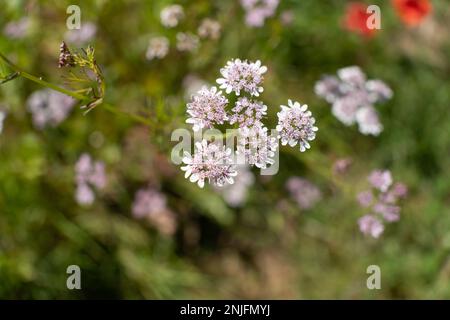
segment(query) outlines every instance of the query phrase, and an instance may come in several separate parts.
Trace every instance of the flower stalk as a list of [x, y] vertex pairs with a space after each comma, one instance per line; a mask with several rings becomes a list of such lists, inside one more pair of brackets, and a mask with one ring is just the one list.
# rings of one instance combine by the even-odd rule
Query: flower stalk
[[[84, 52], [89, 59], [83, 61], [83, 57], [79, 55], [75, 55], [74, 58], [84, 66], [88, 66], [93, 72], [100, 87], [96, 90], [91, 88], [87, 89], [74, 90], [70, 90], [46, 81], [25, 71], [7, 58], [7, 57], [0, 52], [0, 60], [14, 72], [1, 80], [0, 84], [13, 80], [18, 77], [22, 77], [34, 82], [44, 87], [46, 87], [79, 100], [81, 104], [86, 107], [88, 112], [98, 105], [110, 112], [120, 116], [126, 116], [139, 123], [149, 126], [154, 126], [153, 122], [142, 116], [123, 111], [108, 103], [104, 102], [103, 97], [105, 90], [105, 86], [102, 73], [93, 56], [94, 52], [89, 48]], [[80, 78], [71, 73], [72, 77], [68, 77], [69, 80], [76, 80], [81, 83]], [[91, 97], [80, 92], [93, 92], [94, 101]]]

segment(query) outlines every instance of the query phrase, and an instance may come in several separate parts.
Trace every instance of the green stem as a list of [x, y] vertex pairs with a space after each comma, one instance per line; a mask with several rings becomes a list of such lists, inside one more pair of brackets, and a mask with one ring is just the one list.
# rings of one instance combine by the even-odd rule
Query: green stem
[[67, 95], [72, 97], [78, 100], [84, 101], [89, 100], [89, 98], [83, 95], [66, 89], [53, 84], [43, 80], [42, 79], [28, 73], [23, 70], [12, 62], [2, 54], [0, 52], [0, 57], [10, 68], [19, 73], [19, 75], [32, 81], [36, 83], [49, 88]]
[[129, 117], [135, 121], [148, 126], [153, 126], [154, 124], [148, 119], [144, 117], [134, 114], [133, 114], [123, 111], [112, 105], [107, 103], [102, 103], [102, 107], [110, 112], [120, 116], [121, 115], [125, 115]]
[[[72, 97], [82, 102], [89, 102], [90, 98], [82, 94], [66, 89], [43, 80], [40, 78], [26, 72], [12, 62], [1, 53], [0, 54], [0, 59], [4, 61], [7, 65], [21, 76], [43, 86], [54, 90], [64, 94]], [[106, 103], [102, 103], [102, 107], [110, 112], [120, 116], [125, 115], [137, 122], [144, 124], [152, 127], [153, 123], [144, 117], [126, 112], [119, 109], [110, 104]]]

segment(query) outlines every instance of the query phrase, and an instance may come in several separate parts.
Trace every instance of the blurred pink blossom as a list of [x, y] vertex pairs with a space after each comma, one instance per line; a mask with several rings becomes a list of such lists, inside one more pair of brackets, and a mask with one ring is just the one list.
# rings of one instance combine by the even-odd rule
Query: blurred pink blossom
[[372, 236], [374, 238], [378, 238], [384, 231], [384, 226], [382, 222], [378, 219], [375, 217], [371, 215], [365, 215], [358, 220], [359, 227], [361, 231], [363, 234]]
[[244, 9], [246, 13], [245, 21], [248, 26], [253, 27], [262, 27], [264, 24], [266, 19], [273, 16], [275, 13], [279, 3], [279, 0], [241, 0], [241, 4]]
[[47, 126], [55, 127], [63, 121], [65, 120], [75, 103], [75, 100], [71, 97], [50, 89], [42, 89], [31, 94], [27, 101], [27, 108], [32, 114], [33, 123], [37, 128], [41, 129]]
[[175, 232], [177, 223], [175, 216], [172, 211], [169, 210], [167, 206], [167, 200], [164, 194], [156, 190], [149, 188], [145, 189], [141, 189], [136, 193], [132, 208], [132, 213], [135, 218], [140, 219], [145, 218], [159, 230], [163, 235], [171, 235]]
[[103, 162], [98, 161], [94, 162], [89, 154], [83, 153], [75, 165], [76, 181], [77, 186], [76, 195], [76, 199], [79, 204], [84, 205], [88, 205], [92, 204], [95, 199], [95, 195], [93, 189], [94, 188], [98, 190], [105, 188], [106, 184], [106, 180], [105, 167]]
[[289, 179], [286, 184], [287, 189], [293, 198], [301, 209], [310, 209], [322, 198], [322, 194], [319, 188], [315, 185], [309, 181], [303, 178], [294, 176]]
[[401, 208], [398, 204], [399, 200], [407, 196], [407, 187], [402, 183], [396, 183], [393, 185], [392, 173], [388, 170], [375, 170], [369, 175], [368, 180], [372, 188], [373, 189], [360, 192], [357, 196], [357, 200], [361, 207], [370, 210], [370, 213], [361, 218], [359, 221], [360, 231], [371, 236], [377, 239], [384, 229], [383, 222], [390, 223], [398, 221], [400, 218], [400, 214]]

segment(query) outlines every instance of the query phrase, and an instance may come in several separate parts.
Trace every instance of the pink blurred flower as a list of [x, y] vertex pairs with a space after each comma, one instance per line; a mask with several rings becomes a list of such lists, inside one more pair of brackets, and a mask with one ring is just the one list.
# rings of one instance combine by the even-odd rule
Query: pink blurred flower
[[369, 175], [368, 179], [371, 185], [382, 192], [386, 192], [393, 182], [391, 172], [388, 170], [375, 170]]
[[305, 210], [310, 209], [322, 198], [322, 194], [319, 188], [315, 185], [309, 181], [303, 178], [294, 176], [289, 179], [286, 184], [286, 187], [292, 197], [297, 203], [300, 208]]
[[102, 190], [106, 185], [106, 180], [105, 167], [103, 162], [98, 161], [94, 162], [89, 154], [83, 153], [75, 165], [76, 181], [77, 186], [76, 195], [76, 199], [79, 204], [84, 205], [89, 205], [93, 203], [95, 196], [93, 189]]
[[347, 126], [351, 126], [356, 122], [361, 133], [367, 135], [372, 135], [377, 136], [382, 132], [383, 126], [379, 118], [378, 111], [372, 106], [376, 103], [383, 102], [393, 97], [393, 92], [382, 80], [367, 80], [366, 76], [362, 70], [356, 66], [342, 68], [337, 71], [337, 77], [325, 75], [315, 85], [315, 94], [323, 98], [328, 102], [332, 104], [332, 114], [339, 120]]
[[164, 194], [156, 190], [149, 188], [145, 189], [141, 189], [136, 193], [132, 208], [132, 213], [135, 218], [140, 219], [145, 218], [158, 229], [161, 234], [167, 235], [171, 235], [175, 232], [177, 224], [175, 216], [171, 210], [167, 206], [167, 200]]
[[93, 39], [96, 35], [97, 31], [97, 27], [95, 23], [91, 22], [82, 22], [81, 25], [80, 29], [75, 29], [67, 31], [65, 35], [65, 40], [70, 43], [72, 44], [76, 44], [80, 45], [88, 42], [93, 40]]
[[3, 30], [3, 34], [7, 37], [11, 39], [20, 39], [26, 36], [27, 32], [30, 30], [31, 24], [30, 20], [28, 17], [24, 17], [19, 20], [7, 23]]
[[333, 173], [336, 174], [344, 174], [348, 171], [351, 166], [353, 161], [352, 160], [351, 158], [341, 158], [343, 159], [338, 159], [334, 162], [333, 167]]
[[364, 191], [360, 193], [359, 193], [357, 197], [359, 204], [363, 207], [368, 207], [372, 204], [373, 200], [373, 195], [371, 191]]
[[32, 114], [33, 123], [37, 128], [41, 129], [47, 126], [55, 127], [67, 118], [75, 103], [75, 100], [71, 97], [50, 89], [42, 89], [31, 94], [27, 101], [27, 108]]
[[248, 26], [253, 27], [262, 27], [264, 24], [266, 19], [273, 16], [275, 13], [279, 3], [279, 0], [241, 0], [241, 4], [244, 9], [246, 13], [245, 21]]
[[359, 226], [360, 230], [363, 234], [372, 236], [374, 238], [378, 238], [384, 231], [384, 225], [379, 219], [369, 214], [360, 218], [358, 221]]
[[401, 208], [398, 204], [399, 199], [405, 197], [407, 193], [407, 187], [402, 183], [397, 183], [393, 185], [392, 176], [389, 170], [374, 170], [368, 177], [372, 190], [363, 191], [358, 194], [357, 199], [361, 207], [370, 210], [370, 214], [362, 217], [359, 221], [360, 230], [365, 234], [369, 234], [376, 238], [382, 233], [384, 229], [383, 222], [390, 223], [398, 221], [400, 218], [400, 214]]

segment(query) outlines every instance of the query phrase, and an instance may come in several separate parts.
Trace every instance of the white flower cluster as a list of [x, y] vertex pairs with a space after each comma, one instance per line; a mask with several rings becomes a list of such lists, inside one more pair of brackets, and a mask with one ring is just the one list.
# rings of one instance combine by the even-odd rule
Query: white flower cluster
[[[180, 52], [196, 52], [200, 45], [200, 38], [205, 39], [218, 40], [221, 34], [221, 26], [219, 22], [210, 18], [205, 18], [201, 23], [197, 30], [197, 34], [187, 31], [181, 31], [176, 34], [176, 49]], [[160, 13], [160, 20], [162, 25], [167, 28], [174, 28], [180, 25], [185, 16], [184, 10], [182, 6], [177, 4], [173, 4], [163, 8]], [[170, 47], [170, 43], [168, 38], [164, 36], [155, 36], [149, 40], [149, 42], [146, 53], [147, 60], [162, 59], [169, 53]]]
[[239, 58], [228, 62], [226, 66], [220, 70], [223, 77], [218, 79], [217, 82], [220, 86], [221, 89], [225, 89], [227, 94], [229, 94], [233, 91], [239, 96], [242, 90], [249, 94], [257, 97], [263, 92], [263, 88], [261, 85], [263, 81], [263, 74], [267, 71], [267, 67], [261, 65], [260, 61], [253, 62], [241, 61]]
[[[267, 114], [267, 106], [262, 102], [255, 99], [263, 90], [264, 75], [267, 71], [267, 67], [261, 65], [260, 61], [252, 62], [245, 60], [236, 59], [228, 62], [225, 67], [220, 70], [222, 77], [216, 80], [221, 89], [225, 89], [225, 94], [233, 94], [240, 97], [228, 99], [217, 87], [208, 88], [204, 86], [196, 93], [192, 95], [191, 100], [187, 105], [187, 111], [188, 117], [186, 122], [192, 125], [193, 131], [197, 132], [203, 129], [211, 129], [218, 125], [223, 125], [227, 123], [237, 128], [237, 144], [235, 152], [230, 148], [220, 148], [217, 143], [210, 143], [206, 140], [196, 143], [193, 156], [186, 152], [184, 156], [182, 170], [186, 172], [186, 178], [190, 177], [191, 182], [196, 182], [202, 188], [207, 181], [215, 185], [221, 186], [227, 183], [232, 184], [237, 173], [235, 168], [233, 158], [236, 163], [249, 165], [262, 169], [266, 169], [275, 163], [275, 157], [280, 138], [283, 145], [294, 146], [298, 143], [302, 152], [310, 148], [309, 142], [315, 139], [318, 128], [314, 126], [315, 120], [305, 105], [289, 100], [289, 106], [281, 106], [281, 110], [278, 114], [277, 134], [272, 134], [264, 124], [263, 119]], [[228, 110], [229, 101], [235, 101], [234, 106]]]
[[232, 184], [234, 183], [233, 176], [234, 178], [237, 174], [235, 167], [232, 163], [231, 149], [225, 147], [215, 143], [209, 143], [205, 140], [195, 143], [195, 151], [192, 156], [189, 153], [185, 152], [183, 160], [184, 166], [180, 168], [185, 172], [185, 177], [190, 179], [191, 182], [196, 182], [199, 187], [203, 188], [206, 180], [211, 183], [220, 187], [227, 183]]
[[309, 110], [307, 105], [302, 105], [298, 102], [294, 102], [288, 99], [288, 106], [281, 105], [281, 110], [278, 114], [279, 122], [276, 129], [279, 133], [279, 137], [283, 146], [288, 144], [292, 147], [298, 144], [300, 145], [300, 151], [303, 152], [310, 148], [309, 142], [315, 139], [318, 129], [315, 125], [315, 119]]
[[382, 132], [383, 128], [376, 110], [373, 106], [376, 103], [390, 99], [393, 94], [391, 89], [381, 80], [367, 80], [366, 76], [360, 68], [356, 66], [352, 66], [338, 70], [337, 77], [325, 75], [321, 80], [316, 83], [315, 88], [316, 94], [332, 104], [332, 112], [334, 116], [347, 126], [352, 126], [355, 122], [359, 125], [359, 130], [362, 134], [377, 136]]

